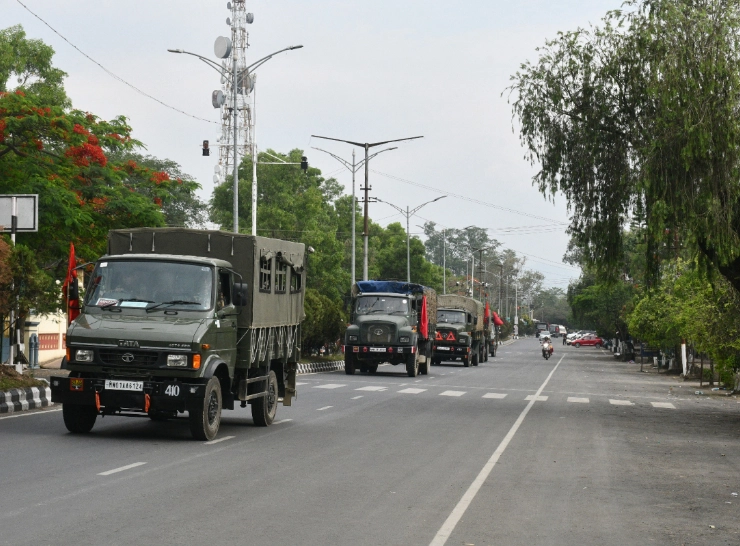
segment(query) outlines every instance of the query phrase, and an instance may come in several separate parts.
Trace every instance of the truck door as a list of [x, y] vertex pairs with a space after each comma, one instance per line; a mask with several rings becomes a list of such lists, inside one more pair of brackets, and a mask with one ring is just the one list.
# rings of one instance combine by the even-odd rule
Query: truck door
[[233, 295], [233, 284], [232, 273], [227, 270], [219, 270], [218, 275], [215, 310], [216, 314], [215, 325], [219, 348], [219, 353], [224, 360], [231, 366], [235, 364], [237, 335], [237, 309], [234, 304]]

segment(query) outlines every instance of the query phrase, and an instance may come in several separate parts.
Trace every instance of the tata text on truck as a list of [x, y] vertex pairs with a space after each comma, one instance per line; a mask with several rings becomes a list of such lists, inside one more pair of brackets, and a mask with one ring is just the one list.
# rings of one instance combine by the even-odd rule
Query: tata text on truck
[[438, 295], [437, 330], [433, 347], [433, 364], [437, 365], [444, 361], [453, 361], [460, 359], [464, 367], [477, 365], [488, 360], [490, 330], [486, 331], [484, 320], [484, 307], [481, 302], [469, 297], [457, 295]]
[[393, 365], [404, 364], [409, 377], [415, 377], [418, 373], [428, 374], [432, 356], [432, 340], [435, 334], [437, 305], [437, 295], [433, 289], [418, 284], [393, 281], [359, 281], [353, 286], [350, 319], [350, 324], [345, 333], [345, 372], [351, 376], [357, 370], [376, 373], [379, 364], [387, 362]]
[[275, 418], [278, 403], [289, 406], [296, 393], [297, 362], [300, 356], [300, 323], [304, 317], [305, 245], [280, 240], [221, 232], [171, 228], [141, 228], [109, 232], [108, 253], [97, 261], [87, 288], [82, 313], [68, 328], [66, 365], [70, 377], [51, 377], [52, 401], [62, 403], [63, 423], [73, 433], [90, 432], [98, 415], [146, 415], [155, 420], [165, 420], [187, 411], [191, 433], [196, 439], [211, 440], [218, 434], [222, 408], [233, 409], [238, 401], [244, 408], [248, 402], [255, 425], [269, 426]]

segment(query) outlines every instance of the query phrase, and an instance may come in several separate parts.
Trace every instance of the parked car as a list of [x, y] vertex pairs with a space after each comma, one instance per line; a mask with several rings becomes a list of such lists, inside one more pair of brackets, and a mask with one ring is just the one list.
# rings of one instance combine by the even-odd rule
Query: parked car
[[576, 339], [570, 343], [576, 347], [585, 346], [594, 346], [601, 347], [603, 344], [603, 340], [598, 336], [594, 334], [587, 334]]

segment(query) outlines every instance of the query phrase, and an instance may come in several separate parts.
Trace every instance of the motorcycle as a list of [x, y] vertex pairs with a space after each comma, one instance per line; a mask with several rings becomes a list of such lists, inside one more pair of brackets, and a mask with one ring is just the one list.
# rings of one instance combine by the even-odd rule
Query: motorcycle
[[554, 347], [553, 347], [551, 342], [547, 341], [545, 341], [542, 345], [542, 354], [545, 359], [548, 360], [553, 353], [554, 351]]

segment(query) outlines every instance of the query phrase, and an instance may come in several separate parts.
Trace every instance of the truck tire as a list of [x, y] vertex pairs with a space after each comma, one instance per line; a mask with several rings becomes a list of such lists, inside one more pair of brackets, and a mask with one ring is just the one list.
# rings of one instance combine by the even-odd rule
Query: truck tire
[[487, 342], [484, 347], [484, 355], [483, 362], [488, 362], [489, 358], [488, 345]]
[[378, 366], [378, 364], [373, 364], [368, 366], [368, 372], [370, 375], [374, 375], [377, 374]]
[[431, 364], [431, 357], [427, 356], [424, 363], [419, 365], [419, 371], [421, 375], [428, 375]]
[[437, 366], [441, 364], [441, 359], [439, 358], [433, 358], [431, 364]]
[[418, 358], [418, 353], [413, 353], [408, 355], [406, 363], [407, 376], [411, 377], [417, 377], [419, 369]]
[[491, 349], [490, 353], [491, 357], [496, 357], [497, 342], [493, 342], [491, 345]]
[[461, 357], [462, 362], [464, 367], [469, 367], [470, 365], [470, 356], [468, 355]]
[[206, 385], [204, 397], [200, 405], [195, 409], [189, 410], [189, 422], [191, 433], [195, 439], [200, 440], [209, 441], [214, 439], [218, 432], [220, 424], [222, 405], [222, 394], [218, 377], [212, 376]]
[[62, 410], [64, 423], [69, 432], [74, 433], [87, 433], [91, 431], [95, 423], [98, 413], [96, 406], [63, 404]]
[[356, 362], [355, 361], [355, 356], [348, 352], [345, 356], [345, 374], [350, 375], [354, 375], [355, 371]]
[[478, 349], [471, 355], [471, 359], [472, 361], [471, 363], [473, 367], [478, 366], [479, 362], [479, 349]]
[[272, 424], [276, 414], [278, 403], [278, 388], [276, 375], [274, 371], [270, 370], [268, 374], [267, 385], [266, 389], [267, 395], [263, 397], [254, 399], [251, 405], [251, 411], [254, 422], [256, 426], [268, 426]]

